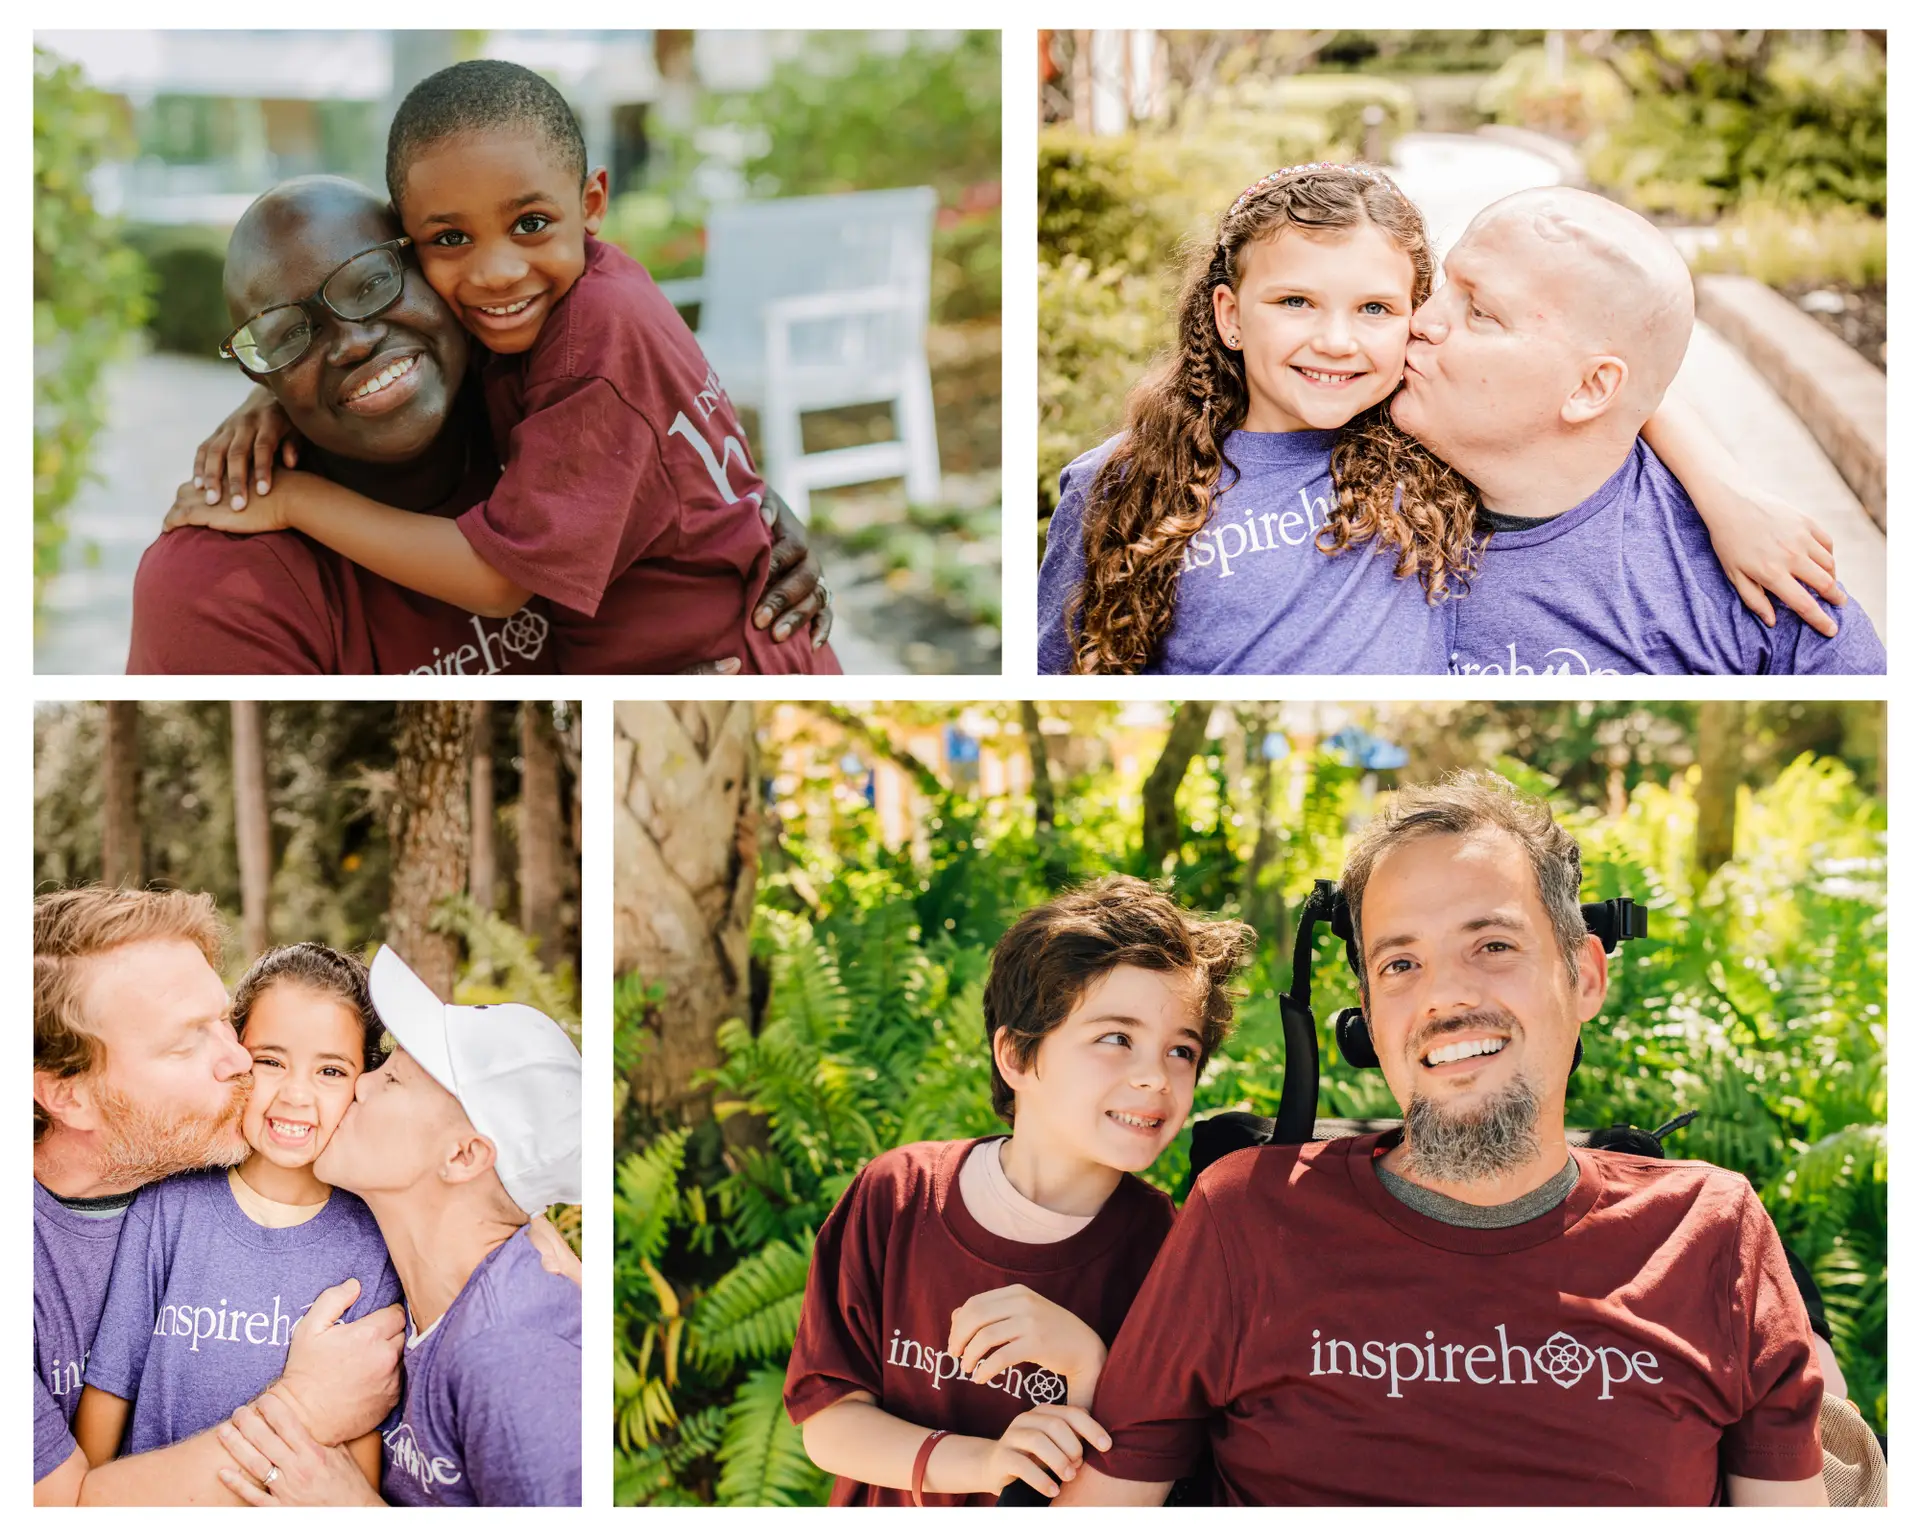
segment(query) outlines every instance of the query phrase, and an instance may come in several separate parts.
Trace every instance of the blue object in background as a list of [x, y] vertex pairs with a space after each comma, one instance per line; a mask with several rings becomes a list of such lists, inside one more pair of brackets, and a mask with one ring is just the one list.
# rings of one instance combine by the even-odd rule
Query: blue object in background
[[1405, 749], [1368, 733], [1353, 725], [1347, 725], [1326, 739], [1325, 747], [1346, 765], [1369, 771], [1393, 770], [1407, 766], [1410, 756]]

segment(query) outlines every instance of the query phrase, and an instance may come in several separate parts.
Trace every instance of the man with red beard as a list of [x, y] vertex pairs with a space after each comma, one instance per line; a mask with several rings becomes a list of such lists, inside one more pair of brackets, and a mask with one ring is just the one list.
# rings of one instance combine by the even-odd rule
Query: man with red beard
[[1111, 1348], [1091, 1411], [1112, 1444], [1092, 1451], [1057, 1503], [1161, 1503], [1174, 1480], [1204, 1470], [1211, 1500], [1227, 1504], [1824, 1504], [1820, 1380], [1807, 1316], [1772, 1224], [1747, 1180], [1720, 1167], [1570, 1146], [1564, 1110], [1581, 1027], [1603, 1008], [1608, 958], [1581, 915], [1581, 850], [1548, 809], [1492, 774], [1467, 774], [1404, 791], [1354, 839], [1343, 879], [1368, 1039], [1405, 1122], [1402, 1129], [1301, 1146], [1265, 1146], [1232, 1153], [1202, 1173]]
[[[251, 1058], [235, 1036], [219, 971], [224, 937], [210, 896], [94, 887], [44, 894], [35, 900], [34, 1230], [35, 1503], [238, 1503], [219, 1486], [218, 1469], [234, 1465], [212, 1432], [92, 1470], [70, 1431], [124, 1215], [140, 1185], [180, 1171], [238, 1163], [248, 1151], [239, 1126], [251, 1083]], [[397, 1305], [350, 1324], [333, 1326], [358, 1290], [350, 1281], [323, 1293], [296, 1329], [277, 1391], [295, 1407], [315, 1438], [329, 1444], [372, 1430], [396, 1400], [403, 1317]]]

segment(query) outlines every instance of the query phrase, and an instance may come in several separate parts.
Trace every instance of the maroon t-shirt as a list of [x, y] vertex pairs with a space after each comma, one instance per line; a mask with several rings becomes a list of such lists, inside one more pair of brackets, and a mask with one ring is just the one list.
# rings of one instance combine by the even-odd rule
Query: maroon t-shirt
[[[549, 606], [536, 597], [508, 619], [484, 618], [401, 587], [292, 530], [243, 537], [192, 526], [164, 533], [145, 551], [135, 577], [128, 673], [199, 674], [420, 674], [457, 676], [555, 671]], [[454, 516], [485, 496], [497, 472], [483, 463], [434, 514]]]
[[1411, 1211], [1386, 1191], [1370, 1165], [1384, 1138], [1366, 1135], [1303, 1148], [1248, 1149], [1221, 1160], [1200, 1178], [1106, 1362], [1092, 1411], [1114, 1443], [1087, 1463], [1123, 1480], [1166, 1482], [1213, 1464], [1213, 1498], [1226, 1504], [1710, 1505], [1725, 1474], [1789, 1482], [1821, 1474], [1820, 1387], [1808, 1321], [1772, 1224], [1745, 1179], [1713, 1166], [1575, 1149], [1580, 1177], [1561, 1207], [1514, 1228], [1461, 1229]]
[[585, 271], [548, 317], [531, 351], [511, 357], [482, 353], [481, 371], [495, 443], [506, 445], [506, 472], [488, 500], [461, 516], [460, 527], [477, 554], [505, 576], [554, 603], [558, 667], [568, 673], [662, 673], [724, 655], [740, 655], [747, 673], [838, 673], [830, 649], [813, 650], [806, 626], [781, 643], [747, 622], [768, 581], [772, 539], [759, 510], [763, 489], [732, 406], [692, 333], [644, 269], [618, 249], [588, 238]]
[[[1089, 1225], [1059, 1243], [1027, 1244], [994, 1235], [967, 1211], [959, 1190], [960, 1166], [979, 1140], [910, 1144], [877, 1157], [855, 1178], [818, 1233], [785, 1389], [788, 1412], [797, 1424], [855, 1391], [870, 1392], [883, 1410], [915, 1425], [997, 1440], [1018, 1414], [1064, 1397], [1065, 1383], [1052, 1372], [1027, 1365], [1013, 1367], [982, 1384], [959, 1378], [959, 1360], [947, 1351], [954, 1310], [980, 1292], [1020, 1283], [1075, 1314], [1110, 1345], [1174, 1219], [1167, 1196], [1127, 1174]], [[869, 1486], [838, 1478], [832, 1504], [908, 1505], [910, 1491]], [[996, 1495], [927, 1495], [928, 1505], [995, 1504]]]

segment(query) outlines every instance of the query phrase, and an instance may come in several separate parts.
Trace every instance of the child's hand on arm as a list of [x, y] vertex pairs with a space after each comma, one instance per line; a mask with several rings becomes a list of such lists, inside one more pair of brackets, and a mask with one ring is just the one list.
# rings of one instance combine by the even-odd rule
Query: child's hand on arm
[[1845, 605], [1847, 596], [1838, 582], [1831, 536], [1815, 519], [1776, 497], [1718, 484], [1704, 496], [1692, 497], [1710, 534], [1716, 555], [1743, 603], [1771, 628], [1776, 620], [1769, 593], [1819, 633], [1832, 638], [1839, 626], [1815, 601], [1815, 593], [1837, 607]]
[[201, 505], [188, 485], [180, 487], [163, 526], [169, 530], [184, 525], [204, 526], [228, 533], [251, 534], [289, 528], [299, 531], [362, 567], [414, 591], [487, 617], [509, 617], [525, 604], [531, 594], [477, 555], [454, 519], [392, 508], [309, 472], [286, 471], [274, 496], [258, 499], [242, 510]]
[[947, 1350], [961, 1361], [961, 1373], [975, 1382], [985, 1382], [1011, 1366], [1027, 1362], [1053, 1370], [1067, 1380], [1066, 1403], [1082, 1408], [1089, 1407], [1108, 1351], [1094, 1330], [1075, 1314], [1020, 1284], [978, 1294], [955, 1310]]
[[1817, 521], [1785, 503], [1747, 486], [1738, 464], [1694, 410], [1670, 397], [1662, 403], [1641, 431], [1646, 442], [1681, 483], [1708, 530], [1721, 566], [1744, 604], [1770, 628], [1775, 622], [1770, 592], [1821, 635], [1833, 637], [1838, 624], [1820, 608], [1808, 588], [1839, 607], [1847, 600], [1837, 581], [1831, 537]]
[[[1050, 1499], [1078, 1473], [1084, 1456], [1083, 1441], [1104, 1450], [1111, 1444], [1103, 1429], [1080, 1407], [1048, 1404], [1018, 1416], [998, 1439], [948, 1433], [933, 1446], [922, 1479], [922, 1492], [955, 1495], [998, 1492], [1015, 1480], [1024, 1481]], [[800, 1426], [808, 1457], [825, 1470], [871, 1486], [910, 1490], [914, 1462], [931, 1431], [881, 1410], [870, 1393], [856, 1391], [814, 1414]]]
[[196, 449], [193, 482], [204, 505], [215, 506], [230, 501], [234, 511], [246, 508], [249, 490], [264, 496], [271, 491], [275, 452], [289, 470], [297, 464], [299, 440], [287, 415], [271, 393], [257, 384], [242, 404]]

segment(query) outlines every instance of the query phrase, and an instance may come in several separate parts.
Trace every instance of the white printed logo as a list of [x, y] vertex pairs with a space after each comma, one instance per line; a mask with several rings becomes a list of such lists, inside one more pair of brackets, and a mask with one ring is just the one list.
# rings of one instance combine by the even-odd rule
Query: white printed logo
[[412, 669], [412, 675], [492, 675], [501, 672], [508, 663], [507, 652], [531, 662], [540, 655], [551, 629], [549, 619], [529, 607], [523, 607], [491, 631], [480, 615], [469, 615], [476, 640], [444, 651], [434, 647], [434, 662]]
[[1026, 1378], [1026, 1394], [1036, 1406], [1061, 1401], [1065, 1398], [1067, 1388], [1063, 1377], [1043, 1367], [1037, 1367]]
[[1025, 1396], [1037, 1406], [1064, 1400], [1067, 1388], [1064, 1379], [1051, 1370], [1035, 1366], [1026, 1371], [1010, 1367], [983, 1382], [975, 1382], [961, 1375], [961, 1360], [944, 1349], [937, 1349], [906, 1337], [895, 1328], [887, 1356], [887, 1364], [927, 1373], [936, 1391], [946, 1382], [955, 1380], [1018, 1397]]
[[1520, 661], [1517, 655], [1517, 644], [1510, 642], [1505, 666], [1498, 662], [1483, 664], [1463, 661], [1456, 655], [1453, 659], [1453, 675], [1506, 675], [1510, 676], [1555, 675], [1605, 676], [1623, 675], [1616, 668], [1594, 666], [1578, 651], [1570, 647], [1559, 647], [1546, 652], [1538, 668]]
[[1510, 1340], [1503, 1322], [1488, 1341], [1476, 1344], [1437, 1341], [1435, 1330], [1425, 1330], [1424, 1341], [1355, 1341], [1322, 1336], [1322, 1329], [1312, 1329], [1312, 1376], [1344, 1376], [1387, 1383], [1387, 1398], [1401, 1398], [1404, 1385], [1423, 1381], [1431, 1385], [1530, 1386], [1544, 1380], [1570, 1391], [1599, 1367], [1597, 1401], [1612, 1401], [1615, 1388], [1639, 1381], [1657, 1385], [1664, 1381], [1659, 1360], [1650, 1350], [1627, 1351], [1611, 1345], [1589, 1346], [1564, 1330], [1556, 1331], [1534, 1350]]
[[1298, 492], [1302, 510], [1272, 511], [1258, 514], [1250, 507], [1242, 515], [1244, 523], [1229, 514], [1214, 519], [1191, 538], [1183, 555], [1182, 572], [1218, 566], [1218, 574], [1222, 580], [1234, 574], [1233, 562], [1252, 552], [1274, 552], [1281, 544], [1295, 548], [1312, 544], [1319, 529], [1329, 522], [1329, 504], [1324, 498], [1310, 498], [1304, 486]]
[[[737, 454], [742, 471], [750, 475], [754, 473], [747, 450], [731, 433], [722, 433], [719, 455], [684, 412], [677, 413], [669, 429], [669, 436], [681, 436], [694, 448], [720, 495], [729, 505], [746, 499], [758, 508], [763, 500], [760, 492], [738, 493], [731, 486], [728, 468]], [[724, 403], [731, 412], [731, 403], [710, 365], [701, 387], [695, 398], [695, 406], [704, 422], [710, 422]]]
[[432, 1492], [436, 1486], [453, 1486], [461, 1481], [462, 1473], [456, 1462], [448, 1457], [430, 1455], [420, 1447], [410, 1424], [404, 1421], [382, 1437], [394, 1470], [413, 1478], [424, 1492]]

